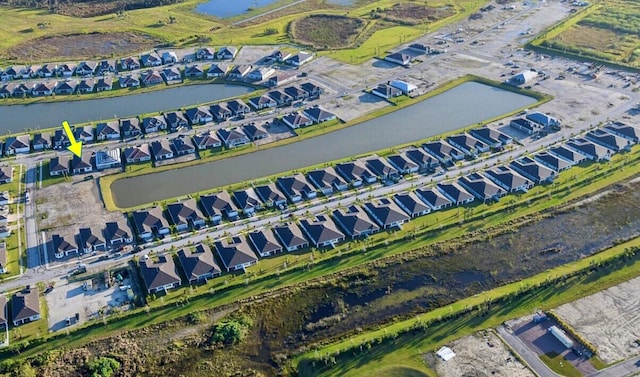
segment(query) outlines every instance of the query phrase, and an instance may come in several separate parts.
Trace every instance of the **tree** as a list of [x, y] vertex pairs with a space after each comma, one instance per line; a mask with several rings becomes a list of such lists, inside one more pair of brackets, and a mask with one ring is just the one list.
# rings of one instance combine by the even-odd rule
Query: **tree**
[[37, 376], [36, 372], [29, 362], [24, 362], [20, 367], [15, 374], [16, 377], [35, 377]]
[[266, 28], [263, 33], [265, 36], [269, 35], [273, 35], [278, 34], [278, 30], [277, 28], [269, 27], [271, 28]]
[[116, 360], [112, 358], [108, 357], [100, 357], [89, 363], [87, 365], [92, 377], [110, 377], [114, 375], [116, 371], [120, 368], [121, 364]]

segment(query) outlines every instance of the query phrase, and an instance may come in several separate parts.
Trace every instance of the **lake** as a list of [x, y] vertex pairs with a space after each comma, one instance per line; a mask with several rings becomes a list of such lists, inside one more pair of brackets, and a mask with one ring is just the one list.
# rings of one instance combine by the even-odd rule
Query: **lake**
[[280, 0], [236, 0], [232, 1], [226, 0], [211, 0], [207, 2], [199, 4], [196, 8], [196, 12], [205, 14], [221, 18], [227, 18], [243, 14], [250, 8], [254, 9], [266, 6], [275, 3]]
[[40, 103], [21, 105], [0, 106], [0, 119], [11, 119], [11, 122], [0, 123], [0, 133], [13, 132], [20, 132], [28, 128], [32, 129], [58, 127], [64, 119], [72, 124], [109, 119], [116, 117], [128, 117], [150, 112], [167, 111], [205, 102], [210, 102], [226, 98], [239, 96], [255, 90], [250, 87], [240, 85], [218, 84], [201, 84], [184, 86], [144, 93], [108, 98], [62, 102]]
[[404, 144], [465, 127], [535, 103], [534, 98], [473, 82], [467, 82], [438, 95], [392, 113], [346, 128], [294, 143], [221, 160], [183, 168], [116, 180], [111, 187], [116, 206], [123, 208], [131, 207], [262, 177], [308, 166]]

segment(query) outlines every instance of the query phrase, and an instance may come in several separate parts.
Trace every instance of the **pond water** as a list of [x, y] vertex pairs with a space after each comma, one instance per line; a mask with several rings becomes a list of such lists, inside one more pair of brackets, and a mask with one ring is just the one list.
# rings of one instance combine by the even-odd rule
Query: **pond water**
[[131, 207], [266, 176], [325, 162], [395, 146], [462, 128], [535, 103], [534, 98], [473, 82], [467, 82], [448, 91], [392, 113], [347, 128], [283, 146], [258, 151], [226, 159], [183, 168], [116, 180], [111, 187], [116, 206], [123, 208]]
[[326, 3], [329, 4], [335, 5], [350, 6], [355, 4], [356, 0], [325, 0]]
[[196, 8], [196, 12], [205, 14], [221, 18], [227, 18], [243, 14], [248, 11], [249, 7], [253, 9], [263, 7], [275, 3], [280, 0], [236, 0], [232, 1], [226, 0], [209, 0], [208, 2], [199, 4]]
[[254, 90], [253, 88], [239, 85], [217, 84], [204, 84], [177, 87], [145, 93], [108, 98], [64, 102], [42, 103], [23, 105], [0, 106], [0, 119], [11, 119], [11, 122], [0, 122], [0, 132], [20, 132], [26, 129], [32, 129], [58, 127], [64, 119], [71, 124], [138, 115], [144, 113], [170, 110], [205, 102], [209, 102], [242, 95]]

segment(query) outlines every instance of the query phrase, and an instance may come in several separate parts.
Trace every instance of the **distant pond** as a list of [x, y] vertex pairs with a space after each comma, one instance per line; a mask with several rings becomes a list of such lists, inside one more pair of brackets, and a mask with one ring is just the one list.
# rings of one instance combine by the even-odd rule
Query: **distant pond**
[[227, 18], [237, 16], [247, 12], [251, 8], [255, 9], [275, 3], [280, 0], [209, 0], [208, 2], [200, 4], [196, 7], [196, 12], [205, 14], [221, 18]]

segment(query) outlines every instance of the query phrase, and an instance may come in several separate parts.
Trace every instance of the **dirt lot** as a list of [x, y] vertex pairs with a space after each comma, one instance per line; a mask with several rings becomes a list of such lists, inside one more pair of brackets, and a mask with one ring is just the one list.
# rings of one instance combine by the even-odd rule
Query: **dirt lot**
[[497, 337], [493, 332], [485, 332], [484, 334], [478, 333], [457, 340], [448, 345], [456, 354], [454, 358], [445, 362], [433, 353], [425, 355], [425, 359], [436, 372], [438, 376], [445, 377], [474, 376], [528, 377], [535, 375], [516, 359], [507, 348]]
[[348, 46], [359, 32], [360, 28], [365, 24], [362, 20], [355, 18], [331, 15], [312, 15], [297, 20], [292, 23], [290, 27], [295, 39], [304, 44], [311, 45], [318, 49], [338, 48]]
[[119, 32], [115, 33], [97, 33], [57, 36], [34, 39], [13, 47], [8, 52], [11, 60], [22, 61], [57, 61], [78, 60], [93, 57], [97, 58], [104, 57], [123, 57], [129, 54], [149, 49], [161, 43], [161, 41], [150, 36], [131, 32]]
[[640, 337], [640, 277], [565, 305], [559, 307], [555, 311], [579, 333], [597, 347], [599, 356], [606, 364], [629, 358], [640, 353], [640, 347], [635, 343]]
[[452, 16], [456, 13], [455, 9], [451, 6], [447, 7], [432, 7], [405, 3], [401, 4], [396, 4], [390, 8], [386, 9], [382, 12], [385, 18], [391, 21], [399, 20], [406, 23], [407, 21], [411, 22], [420, 23], [427, 21], [432, 22]]

